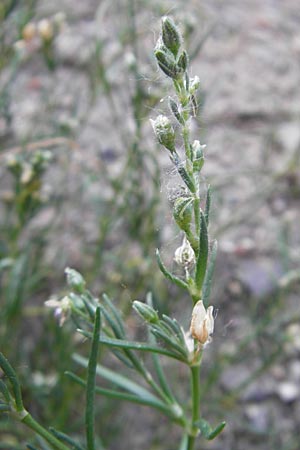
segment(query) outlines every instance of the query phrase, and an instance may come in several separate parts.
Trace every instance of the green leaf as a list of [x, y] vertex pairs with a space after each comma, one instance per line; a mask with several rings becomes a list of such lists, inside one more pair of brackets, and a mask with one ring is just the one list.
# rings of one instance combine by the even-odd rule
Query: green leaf
[[205, 307], [207, 308], [209, 301], [213, 275], [214, 271], [216, 258], [217, 254], [217, 241], [214, 241], [210, 254], [207, 268], [203, 283], [202, 290], [202, 300]]
[[208, 235], [205, 217], [202, 211], [200, 211], [200, 224], [199, 247], [199, 252], [197, 257], [195, 273], [195, 285], [198, 291], [201, 291], [206, 271], [208, 254]]
[[164, 332], [164, 330], [158, 326], [152, 324], [151, 329], [151, 333], [152, 333], [158, 338], [162, 340], [167, 345], [172, 348], [175, 352], [178, 352], [179, 358], [177, 359], [181, 359], [186, 360], [187, 355], [186, 354], [186, 350], [173, 340], [172, 337], [168, 336], [166, 332]]
[[10, 405], [2, 403], [0, 403], [0, 412], [10, 412], [11, 410], [11, 409]]
[[[152, 346], [146, 343], [142, 343], [133, 341], [127, 341], [118, 339], [114, 339], [100, 336], [99, 342], [110, 347], [120, 348], [130, 350], [134, 350], [150, 352], [158, 353], [173, 358], [178, 359], [177, 355], [176, 355], [168, 350], [160, 347]], [[86, 337], [91, 338], [92, 334], [84, 330], [78, 329], [78, 332]]]
[[15, 371], [12, 367], [9, 362], [4, 356], [1, 352], [0, 355], [0, 366], [5, 374], [7, 376], [12, 387], [16, 405], [16, 410], [19, 412], [24, 410], [24, 409], [21, 390], [20, 384]]
[[111, 311], [119, 327], [119, 333], [123, 338], [125, 335], [125, 331], [123, 321], [119, 311], [115, 306], [108, 296], [108, 295], [104, 293], [102, 297], [106, 305]]
[[[154, 408], [162, 412], [167, 416], [171, 417], [172, 413], [168, 405], [165, 404], [155, 397], [151, 398], [147, 398], [140, 396], [129, 394], [119, 391], [110, 389], [106, 389], [96, 386], [95, 389], [95, 393], [99, 395], [103, 395], [110, 398], [113, 398], [147, 406]], [[86, 386], [86, 382], [81, 378], [77, 376], [71, 372], [65, 372], [65, 374], [78, 384], [84, 387]]]
[[188, 285], [182, 280], [175, 276], [170, 273], [163, 263], [160, 256], [159, 250], [157, 248], [156, 253], [157, 261], [159, 268], [166, 278], [168, 279], [178, 286], [184, 289], [188, 289]]
[[90, 450], [95, 450], [94, 427], [94, 407], [95, 385], [96, 372], [98, 351], [99, 347], [99, 341], [101, 325], [100, 309], [101, 308], [97, 307], [95, 317], [94, 329], [91, 349], [88, 364], [87, 384], [86, 389], [86, 411], [85, 415], [86, 435], [87, 448]]
[[187, 172], [185, 168], [182, 164], [181, 164], [177, 166], [178, 173], [179, 173], [182, 179], [190, 191], [190, 192], [195, 193], [196, 193], [196, 187], [194, 181], [190, 175]]
[[162, 320], [169, 325], [170, 329], [171, 327], [173, 331], [176, 337], [177, 337], [181, 344], [185, 345], [185, 339], [183, 331], [176, 319], [175, 319], [163, 314], [162, 316]]
[[[107, 380], [121, 388], [129, 392], [134, 394], [139, 397], [143, 398], [144, 400], [155, 401], [158, 399], [146, 389], [141, 386], [123, 375], [119, 374], [98, 364], [96, 370], [97, 375]], [[77, 354], [73, 356], [74, 361], [84, 367], [87, 367], [88, 361], [86, 358], [84, 358]]]
[[208, 228], [209, 222], [210, 211], [211, 203], [211, 191], [210, 186], [208, 186], [207, 191], [206, 197], [205, 210], [205, 218], [207, 226]]
[[4, 398], [7, 403], [10, 403], [11, 400], [9, 391], [6, 385], [3, 381], [3, 380], [0, 379], [0, 391], [2, 394]]
[[[58, 439], [68, 444], [72, 445], [72, 449], [75, 450], [85, 450], [85, 449], [70, 437], [60, 431], [57, 430], [51, 427], [49, 429], [52, 434]], [[86, 383], [85, 384], [86, 386]]]
[[195, 424], [199, 429], [202, 435], [208, 440], [213, 440], [216, 436], [220, 434], [226, 425], [226, 422], [221, 422], [218, 426], [213, 429], [207, 421], [203, 419], [198, 420]]

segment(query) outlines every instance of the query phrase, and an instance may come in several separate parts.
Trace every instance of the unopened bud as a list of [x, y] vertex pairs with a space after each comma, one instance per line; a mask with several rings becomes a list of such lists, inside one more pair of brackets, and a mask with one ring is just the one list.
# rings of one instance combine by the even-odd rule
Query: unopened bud
[[26, 24], [22, 31], [22, 35], [23, 39], [27, 42], [31, 41], [36, 35], [36, 26], [34, 23], [30, 22]]
[[192, 204], [191, 199], [182, 197], [178, 197], [180, 198], [177, 198], [174, 204], [173, 211], [173, 215], [175, 220], [177, 224], [181, 229], [185, 231], [189, 230], [192, 218]]
[[164, 17], [162, 20], [162, 39], [164, 44], [173, 54], [176, 57], [178, 53], [180, 46], [181, 46], [182, 38], [175, 24], [172, 19], [168, 17]]
[[75, 270], [70, 268], [65, 268], [65, 273], [67, 277], [67, 282], [70, 287], [76, 292], [80, 294], [84, 292], [86, 283], [84, 279], [80, 273]]
[[156, 323], [159, 321], [159, 317], [157, 311], [156, 311], [150, 306], [144, 303], [138, 301], [134, 301], [133, 303], [133, 307], [138, 314], [147, 322], [152, 323]]
[[184, 72], [187, 70], [188, 64], [188, 56], [186, 51], [184, 50], [180, 56], [177, 62], [178, 67]]
[[200, 85], [200, 80], [198, 76], [195, 76], [191, 81], [190, 79], [190, 84], [189, 91], [192, 96], [195, 92], [196, 92]]
[[201, 145], [199, 140], [195, 140], [192, 145], [193, 159], [193, 171], [195, 172], [199, 172], [201, 169], [204, 163], [204, 158], [203, 151], [206, 147], [206, 145]]
[[34, 176], [33, 168], [32, 168], [31, 164], [25, 162], [23, 165], [22, 172], [20, 180], [23, 185], [30, 183]]
[[166, 75], [173, 79], [176, 79], [181, 72], [175, 61], [173, 56], [170, 52], [159, 49], [156, 49], [154, 53], [159, 67]]
[[151, 120], [154, 132], [160, 144], [161, 144], [169, 150], [169, 151], [174, 152], [175, 150], [175, 133], [172, 125], [170, 121], [166, 116], [160, 115], [154, 120]]
[[43, 41], [51, 41], [51, 40], [53, 37], [53, 27], [51, 23], [48, 19], [44, 19], [39, 22], [38, 21], [37, 29], [38, 27], [38, 32]]

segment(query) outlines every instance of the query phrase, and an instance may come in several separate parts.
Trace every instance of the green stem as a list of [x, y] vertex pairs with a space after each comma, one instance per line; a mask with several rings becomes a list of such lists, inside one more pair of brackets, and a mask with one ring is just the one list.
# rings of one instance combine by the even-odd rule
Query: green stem
[[100, 308], [97, 307], [95, 315], [95, 320], [93, 337], [91, 349], [88, 366], [88, 371], [86, 389], [86, 409], [85, 418], [86, 430], [86, 434], [87, 450], [95, 450], [94, 427], [94, 408], [95, 386], [96, 369], [97, 365], [97, 360], [99, 345], [100, 330], [101, 326], [100, 312]]
[[51, 434], [43, 427], [37, 422], [33, 418], [28, 412], [24, 410], [22, 413], [26, 415], [21, 419], [21, 421], [43, 438], [51, 445], [53, 449], [58, 450], [69, 450], [69, 448], [62, 443], [55, 437]]
[[187, 450], [193, 450], [194, 446], [195, 440], [199, 432], [197, 427], [193, 426], [200, 418], [200, 385], [199, 381], [200, 373], [200, 365], [196, 365], [191, 367], [191, 373], [192, 395], [192, 424], [190, 432], [188, 437], [188, 441]]
[[186, 124], [183, 128], [183, 138], [185, 150], [185, 152], [187, 160], [191, 160], [191, 151], [189, 139], [189, 128]]

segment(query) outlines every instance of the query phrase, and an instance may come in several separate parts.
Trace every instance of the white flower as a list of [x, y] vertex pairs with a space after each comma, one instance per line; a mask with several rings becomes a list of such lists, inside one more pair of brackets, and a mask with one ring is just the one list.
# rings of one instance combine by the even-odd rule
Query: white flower
[[189, 266], [193, 265], [195, 262], [195, 255], [193, 250], [189, 242], [186, 237], [187, 236], [184, 236], [182, 245], [175, 251], [174, 259], [177, 264], [182, 266], [186, 268]]
[[194, 353], [194, 340], [191, 335], [190, 331], [184, 332], [184, 330], [183, 329], [185, 344], [187, 349], [189, 353], [189, 354], [193, 355]]
[[212, 333], [213, 333], [214, 329], [213, 306], [209, 306], [206, 310], [201, 299], [195, 305], [193, 309], [190, 330], [192, 337], [198, 341], [201, 345], [205, 345], [205, 344], [210, 342]]
[[71, 299], [67, 296], [66, 296], [62, 298], [64, 299], [59, 300], [52, 298], [45, 302], [45, 306], [54, 309], [54, 316], [58, 318], [59, 320], [59, 325], [62, 326], [70, 315], [72, 303]]

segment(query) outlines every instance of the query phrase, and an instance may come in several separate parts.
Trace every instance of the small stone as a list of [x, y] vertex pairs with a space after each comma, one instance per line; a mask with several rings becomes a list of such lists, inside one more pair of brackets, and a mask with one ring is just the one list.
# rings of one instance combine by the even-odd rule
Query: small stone
[[294, 360], [296, 361], [292, 361], [289, 368], [289, 372], [290, 376], [293, 381], [298, 382], [300, 381], [300, 361]]
[[243, 391], [242, 396], [243, 400], [249, 402], [263, 402], [274, 394], [275, 390], [275, 385], [273, 380], [267, 379], [260, 379], [253, 382]]
[[277, 392], [280, 399], [285, 403], [289, 403], [294, 401], [299, 397], [300, 393], [299, 386], [296, 384], [292, 382], [286, 381], [287, 382], [282, 382], [277, 385]]
[[268, 428], [269, 426], [269, 416], [270, 416], [268, 408], [264, 405], [250, 404], [245, 409], [245, 415], [246, 417], [250, 422], [252, 426], [258, 432], [264, 433]]

